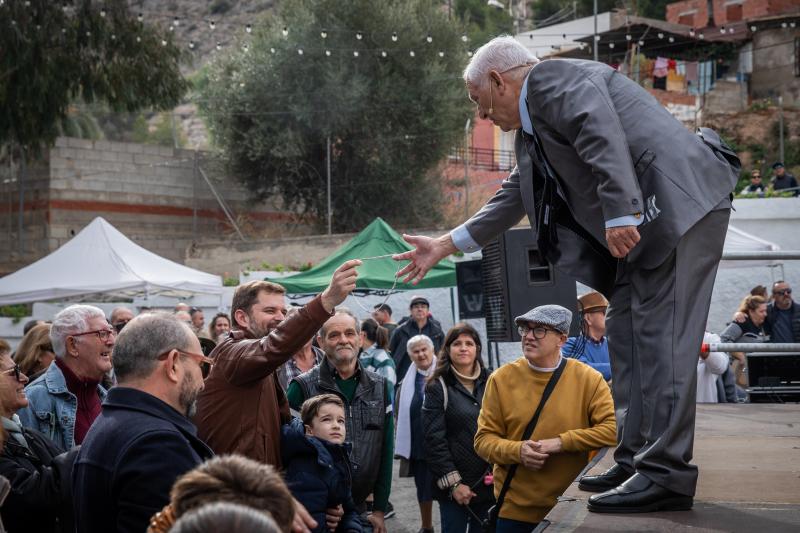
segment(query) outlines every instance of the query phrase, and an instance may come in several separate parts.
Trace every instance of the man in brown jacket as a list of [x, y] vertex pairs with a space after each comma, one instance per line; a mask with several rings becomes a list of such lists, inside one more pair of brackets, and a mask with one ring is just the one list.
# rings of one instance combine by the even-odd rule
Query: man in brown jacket
[[285, 319], [285, 289], [279, 285], [263, 281], [255, 281], [239, 286], [234, 294], [232, 306], [233, 329], [211, 353], [214, 363], [197, 402], [197, 414], [194, 420], [200, 437], [218, 454], [238, 453], [255, 460], [280, 467], [280, 426], [290, 420], [288, 401], [275, 376], [275, 371], [305, 344], [332, 315], [334, 310], [355, 287], [359, 260], [349, 260], [336, 270], [328, 287], [296, 313]]

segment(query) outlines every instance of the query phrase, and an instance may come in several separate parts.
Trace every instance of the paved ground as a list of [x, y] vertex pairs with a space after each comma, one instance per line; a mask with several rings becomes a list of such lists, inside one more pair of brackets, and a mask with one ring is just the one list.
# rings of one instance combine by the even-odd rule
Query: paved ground
[[[399, 461], [395, 461], [391, 495], [390, 499], [396, 511], [396, 515], [386, 521], [387, 533], [417, 533], [421, 526], [419, 510], [413, 478], [400, 478], [398, 474]], [[441, 532], [438, 505], [434, 502], [433, 515], [435, 531]]]

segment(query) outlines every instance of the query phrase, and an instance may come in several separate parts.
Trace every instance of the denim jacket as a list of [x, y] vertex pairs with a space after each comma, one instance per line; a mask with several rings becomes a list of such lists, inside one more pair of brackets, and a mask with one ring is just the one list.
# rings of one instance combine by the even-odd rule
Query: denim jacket
[[[68, 390], [65, 378], [60, 368], [53, 361], [45, 373], [25, 387], [25, 392], [29, 402], [29, 406], [17, 411], [23, 426], [34, 429], [42, 433], [52, 440], [64, 450], [68, 450], [74, 446], [74, 432], [77, 410], [77, 397]], [[98, 385], [98, 394], [101, 402], [105, 399], [107, 392], [104, 387]]]

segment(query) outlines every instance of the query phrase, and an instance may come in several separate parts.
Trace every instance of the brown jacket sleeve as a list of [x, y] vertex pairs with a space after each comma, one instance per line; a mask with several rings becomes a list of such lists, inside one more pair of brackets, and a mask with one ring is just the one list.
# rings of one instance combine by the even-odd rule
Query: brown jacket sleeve
[[[216, 370], [232, 385], [241, 386], [259, 381], [276, 370], [304, 345], [332, 315], [325, 310], [319, 295], [307, 304], [297, 313], [286, 319], [268, 335], [259, 339], [228, 340], [220, 345], [215, 362]], [[242, 332], [234, 332], [233, 339], [241, 336]]]

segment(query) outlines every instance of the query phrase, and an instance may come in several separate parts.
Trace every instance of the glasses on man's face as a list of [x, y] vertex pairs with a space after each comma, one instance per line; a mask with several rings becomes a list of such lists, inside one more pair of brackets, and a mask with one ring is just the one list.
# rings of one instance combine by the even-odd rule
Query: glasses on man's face
[[3, 371], [2, 370], [2, 374], [9, 375], [13, 374], [17, 382], [21, 382], [21, 374], [22, 376], [21, 370], [18, 364], [15, 364], [13, 368], [7, 369]]
[[543, 339], [546, 335], [548, 331], [557, 331], [553, 329], [540, 326], [535, 327], [531, 328], [527, 326], [518, 326], [518, 332], [520, 337], [524, 338], [529, 334], [527, 333], [533, 332], [534, 338], [538, 340]]
[[[489, 86], [490, 90], [490, 104], [488, 109], [486, 115], [489, 115], [493, 113], [493, 91], [492, 86], [494, 81], [490, 78]], [[534, 65], [531, 63], [524, 63], [509, 68], [497, 73], [501, 75], [516, 69], [524, 67], [529, 67]], [[469, 100], [477, 107], [478, 114], [482, 116], [483, 114], [481, 110], [483, 108], [479, 102], [478, 98], [473, 98], [472, 95], [468, 95]]]
[[[213, 359], [201, 354], [198, 354], [177, 349], [175, 349], [179, 354], [191, 358], [203, 369], [203, 365], [213, 366]], [[158, 356], [158, 360], [165, 360], [173, 350], [169, 350]]]
[[119, 334], [129, 321], [125, 320], [127, 321], [122, 321], [112, 324], [112, 326], [118, 335]]
[[773, 291], [773, 295], [778, 296], [791, 295], [792, 293], [792, 289], [790, 288], [786, 288], [788, 289], [776, 290]]
[[117, 332], [112, 329], [99, 329], [101, 330], [96, 330], [80, 333], [69, 335], [75, 337], [90, 335], [95, 335], [103, 342], [108, 341], [110, 337], [115, 336]]

